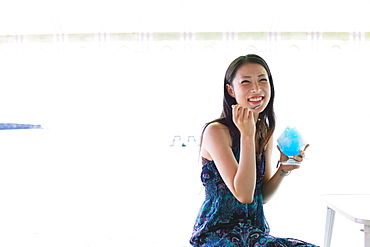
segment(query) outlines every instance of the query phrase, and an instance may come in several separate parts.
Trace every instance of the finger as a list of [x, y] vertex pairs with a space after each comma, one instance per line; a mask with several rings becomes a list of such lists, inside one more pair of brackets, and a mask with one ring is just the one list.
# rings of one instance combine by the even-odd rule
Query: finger
[[246, 107], [240, 107], [241, 115], [242, 116], [240, 116], [242, 120], [243, 120], [247, 119], [248, 115], [248, 113], [245, 108]]
[[242, 123], [245, 119], [245, 111], [244, 107], [241, 107], [243, 106], [237, 104], [237, 106], [236, 104], [233, 110], [234, 110], [234, 123], [238, 124]]
[[233, 110], [234, 118], [234, 122], [239, 122], [240, 116], [241, 114], [240, 107], [239, 105], [235, 105], [234, 109]]
[[246, 122], [250, 120], [251, 120], [250, 111], [250, 109], [246, 107], [240, 107], [240, 120], [244, 122]]
[[300, 168], [300, 165], [284, 165], [282, 169], [286, 172], [294, 170]]
[[304, 157], [305, 159], [305, 153], [306, 149], [311, 145], [309, 144], [307, 144], [303, 150], [304, 151], [301, 150], [299, 155], [297, 155], [303, 159]]
[[252, 119], [253, 115], [251, 112], [251, 109], [247, 107], [244, 107], [245, 119], [250, 120]]
[[233, 114], [233, 120], [235, 123], [237, 119], [239, 114], [238, 115], [239, 107], [236, 103], [236, 105], [232, 105], [233, 110], [232, 108]]
[[299, 155], [294, 155], [293, 158], [295, 161], [302, 162], [303, 161], [303, 157]]

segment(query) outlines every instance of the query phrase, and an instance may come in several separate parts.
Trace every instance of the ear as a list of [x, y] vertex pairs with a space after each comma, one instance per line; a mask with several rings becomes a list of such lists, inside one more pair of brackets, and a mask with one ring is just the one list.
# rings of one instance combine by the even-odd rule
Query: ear
[[235, 96], [233, 88], [230, 84], [226, 84], [228, 94], [232, 97], [235, 98]]

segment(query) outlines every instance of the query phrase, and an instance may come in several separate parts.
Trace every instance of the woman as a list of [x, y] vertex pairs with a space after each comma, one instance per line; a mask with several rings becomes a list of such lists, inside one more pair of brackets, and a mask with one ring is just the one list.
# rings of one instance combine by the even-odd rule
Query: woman
[[[281, 153], [278, 170], [273, 174], [271, 159], [273, 144], [273, 134], [275, 126], [275, 118], [273, 106], [274, 100], [274, 91], [273, 80], [268, 66], [262, 58], [256, 55], [240, 56], [232, 62], [226, 72], [224, 82], [224, 90], [223, 111], [221, 117], [207, 124], [203, 130], [201, 146], [202, 165], [202, 181], [205, 187], [206, 197], [198, 215], [190, 242], [193, 246], [216, 247], [225, 246], [229, 247], [236, 246], [316, 246], [296, 239], [278, 238], [269, 235], [269, 227], [264, 217], [263, 204], [270, 200], [285, 176], [300, 166], [293, 165], [281, 165], [280, 161], [284, 161], [289, 158]], [[302, 161], [304, 154], [304, 149], [298, 156], [294, 156], [295, 160]]]

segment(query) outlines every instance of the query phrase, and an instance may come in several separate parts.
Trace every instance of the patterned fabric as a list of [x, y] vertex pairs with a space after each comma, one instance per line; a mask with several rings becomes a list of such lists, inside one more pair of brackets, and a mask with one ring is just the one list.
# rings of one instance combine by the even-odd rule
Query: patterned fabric
[[[234, 197], [222, 179], [218, 171], [214, 162], [202, 158], [202, 167], [201, 178], [202, 182], [205, 187], [205, 199], [198, 214], [190, 242], [192, 246], [201, 247], [220, 247], [224, 246], [231, 247], [253, 247], [261, 246], [274, 247], [285, 247], [300, 246], [313, 247], [316, 246], [299, 240], [288, 238], [277, 238], [269, 235], [269, 227], [264, 215], [263, 207], [262, 188], [262, 183], [265, 172], [266, 161], [265, 160], [265, 154], [262, 154], [261, 162], [257, 166], [257, 179], [254, 197], [254, 201], [250, 204], [242, 204]], [[235, 155], [236, 159], [239, 160], [239, 155]]]

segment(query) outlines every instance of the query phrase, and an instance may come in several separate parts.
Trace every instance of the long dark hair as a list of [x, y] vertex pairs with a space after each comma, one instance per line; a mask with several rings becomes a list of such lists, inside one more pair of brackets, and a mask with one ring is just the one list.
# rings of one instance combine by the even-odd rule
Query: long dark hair
[[246, 63], [253, 63], [262, 65], [267, 72], [271, 90], [271, 93], [269, 102], [265, 109], [259, 114], [259, 119], [256, 124], [256, 146], [257, 158], [261, 155], [274, 131], [276, 122], [274, 110], [274, 101], [275, 93], [273, 81], [270, 70], [265, 60], [259, 56], [254, 54], [250, 54], [245, 56], [241, 56], [235, 59], [229, 66], [225, 74], [224, 83], [224, 87], [223, 110], [220, 118], [214, 120], [206, 124], [203, 129], [201, 137], [201, 144], [206, 127], [212, 123], [218, 122], [226, 125], [229, 129], [230, 134], [232, 138], [234, 151], [239, 148], [240, 140], [240, 133], [233, 121], [232, 114], [232, 105], [237, 104], [236, 99], [230, 96], [227, 89], [227, 85], [231, 86], [237, 71], [240, 67]]

